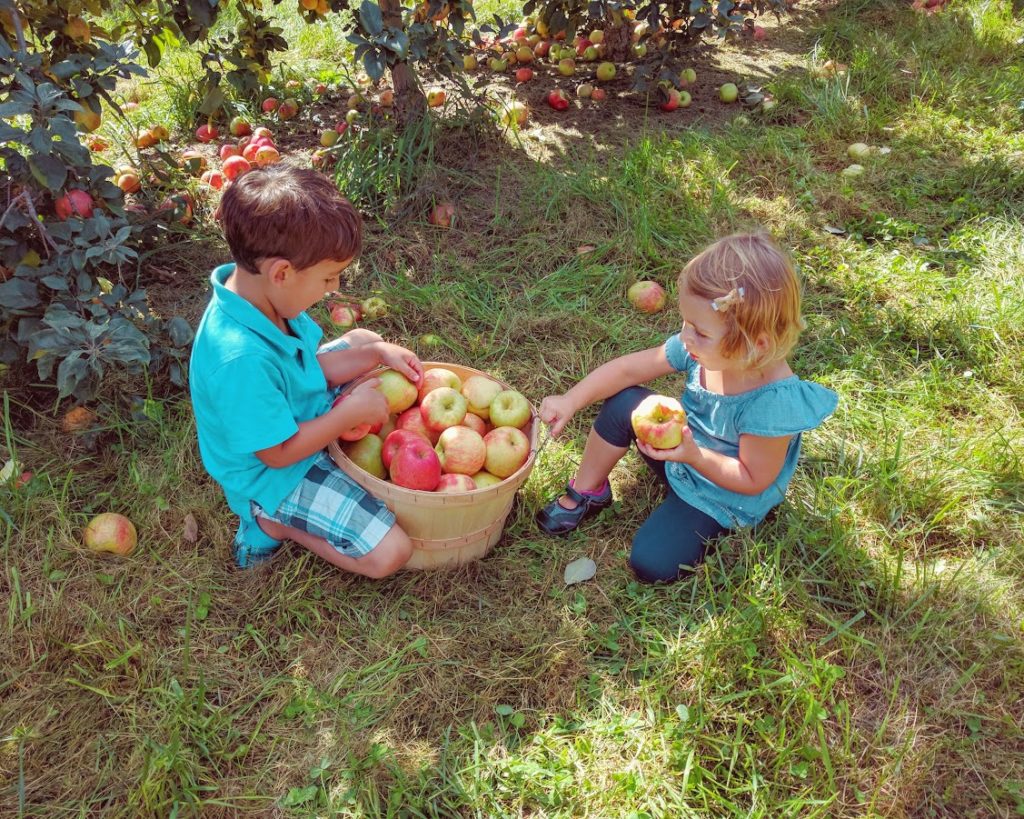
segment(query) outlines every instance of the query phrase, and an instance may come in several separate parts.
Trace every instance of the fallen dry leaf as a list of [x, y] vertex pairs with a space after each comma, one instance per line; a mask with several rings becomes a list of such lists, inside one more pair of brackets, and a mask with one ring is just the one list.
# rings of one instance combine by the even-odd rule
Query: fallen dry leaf
[[184, 523], [184, 538], [187, 543], [195, 543], [198, 538], [198, 524], [193, 514], [189, 513], [185, 516]]
[[577, 255], [584, 255], [592, 252], [596, 250], [596, 246], [590, 245], [582, 245], [577, 248]]

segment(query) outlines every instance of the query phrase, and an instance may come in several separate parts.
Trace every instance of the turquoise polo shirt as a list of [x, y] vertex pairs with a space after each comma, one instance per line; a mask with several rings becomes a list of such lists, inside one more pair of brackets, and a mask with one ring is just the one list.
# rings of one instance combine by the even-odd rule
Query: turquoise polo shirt
[[254, 453], [281, 443], [296, 434], [299, 424], [325, 414], [332, 404], [327, 382], [316, 356], [322, 331], [305, 312], [289, 322], [292, 335], [283, 332], [251, 303], [224, 287], [235, 266], [231, 263], [216, 268], [211, 274], [212, 298], [201, 319], [193, 345], [189, 378], [201, 457], [206, 470], [223, 487], [229, 507], [240, 516], [244, 524], [252, 520], [250, 500], [272, 514], [306, 474], [317, 455], [282, 468], [267, 467]]

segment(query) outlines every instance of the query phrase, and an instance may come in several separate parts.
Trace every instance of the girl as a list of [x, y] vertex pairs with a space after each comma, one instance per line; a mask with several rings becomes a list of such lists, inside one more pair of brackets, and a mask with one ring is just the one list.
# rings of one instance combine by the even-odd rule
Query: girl
[[563, 495], [538, 512], [538, 525], [548, 534], [565, 534], [576, 528], [583, 519], [613, 502], [607, 475], [635, 440], [630, 413], [652, 391], [639, 385], [676, 371], [686, 375], [681, 402], [689, 418], [680, 446], [660, 451], [637, 441], [637, 448], [648, 465], [668, 488], [667, 497], [638, 530], [633, 541], [629, 564], [643, 582], [678, 580], [682, 567], [693, 567], [701, 560], [706, 542], [736, 528], [755, 525], [782, 500], [798, 461], [801, 432], [816, 428], [837, 408], [836, 393], [795, 376], [786, 360], [805, 324], [800, 315], [800, 288], [791, 261], [765, 233], [729, 235], [707, 248], [687, 265], [677, 280], [682, 330], [660, 346], [616, 358], [599, 367], [563, 395], [545, 397], [539, 414], [557, 436], [576, 412], [601, 399], [606, 399], [590, 432], [579, 469]]

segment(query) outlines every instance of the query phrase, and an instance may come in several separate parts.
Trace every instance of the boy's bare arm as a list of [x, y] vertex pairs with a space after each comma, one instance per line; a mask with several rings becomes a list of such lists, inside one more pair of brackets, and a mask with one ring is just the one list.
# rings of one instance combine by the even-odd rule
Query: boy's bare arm
[[338, 386], [359, 377], [379, 365], [385, 365], [399, 371], [417, 385], [422, 374], [422, 368], [418, 359], [414, 353], [398, 345], [380, 341], [342, 350], [338, 350], [320, 354], [317, 358], [330, 386]]
[[291, 465], [323, 449], [344, 431], [365, 423], [382, 423], [387, 420], [389, 412], [387, 401], [377, 388], [380, 379], [373, 378], [354, 388], [348, 398], [321, 416], [299, 424], [299, 429], [293, 436], [279, 444], [256, 452], [256, 456], [268, 467], [281, 468]]

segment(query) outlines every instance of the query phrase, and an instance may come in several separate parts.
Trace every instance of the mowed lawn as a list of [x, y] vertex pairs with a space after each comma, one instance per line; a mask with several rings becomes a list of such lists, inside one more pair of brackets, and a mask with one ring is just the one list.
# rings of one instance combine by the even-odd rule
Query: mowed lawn
[[[630, 311], [624, 292], [639, 277], [670, 285], [689, 256], [723, 233], [763, 225], [792, 250], [804, 278], [807, 330], [792, 366], [841, 394], [837, 415], [805, 438], [802, 466], [779, 513], [760, 531], [722, 540], [693, 578], [663, 588], [637, 584], [625, 564], [632, 533], [658, 501], [658, 489], [632, 454], [612, 474], [617, 504], [564, 541], [540, 535], [532, 516], [574, 474], [593, 409], [545, 448], [509, 519], [503, 541], [485, 560], [449, 572], [405, 573], [381, 583], [350, 578], [289, 546], [266, 568], [234, 570], [228, 549], [235, 523], [199, 460], [188, 398], [162, 385], [109, 380], [96, 403], [100, 429], [70, 436], [60, 431], [61, 407], [35, 385], [4, 386], [4, 454], [35, 472], [28, 486], [0, 488], [4, 610], [0, 640], [0, 816], [690, 817], [1006, 817], [1024, 815], [1024, 420], [1024, 75], [1023, 26], [1008, 1], [956, 0], [939, 15], [921, 16], [901, 2], [870, 0], [803, 14], [785, 41], [789, 65], [766, 82], [781, 104], [767, 116], [716, 111], [687, 129], [634, 106], [635, 120], [596, 133], [544, 120], [517, 139], [442, 127], [418, 177], [420, 202], [439, 191], [457, 200], [461, 216], [451, 231], [431, 229], [415, 207], [368, 222], [367, 250], [345, 288], [387, 298], [392, 314], [367, 326], [432, 358], [492, 371], [538, 403], [610, 357], [657, 343], [679, 328], [672, 310], [648, 318]], [[178, 234], [152, 259], [176, 283], [151, 289], [160, 309], [199, 315], [211, 265], [228, 257], [208, 218], [193, 232]], [[141, 546], [129, 559], [100, 559], [79, 546], [88, 516], [107, 509], [132, 517]], [[184, 58], [143, 88], [143, 109], [174, 117], [189, 76]], [[727, 47], [702, 54], [699, 73], [745, 64], [757, 55]], [[597, 561], [595, 580], [567, 588], [562, 571], [580, 555]], [[855, 179], [842, 176], [853, 141], [881, 147]], [[319, 44], [297, 35], [291, 64], [316, 70]], [[822, 76], [825, 60], [848, 68]]]

